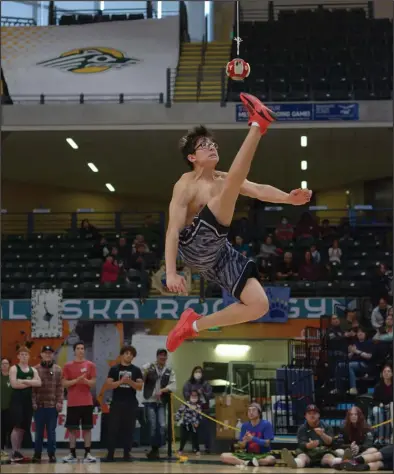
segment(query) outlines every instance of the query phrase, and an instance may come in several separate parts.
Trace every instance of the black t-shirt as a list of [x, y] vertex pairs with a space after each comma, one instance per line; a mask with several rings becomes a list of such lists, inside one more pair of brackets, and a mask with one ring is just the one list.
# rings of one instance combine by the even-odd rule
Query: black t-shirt
[[[142, 380], [143, 378], [141, 370], [137, 367], [132, 364], [128, 366], [124, 366], [119, 363], [111, 368], [107, 377], [112, 379], [116, 382], [120, 380], [123, 376], [127, 374], [133, 381]], [[112, 402], [136, 402], [136, 390], [128, 384], [121, 384], [119, 387], [113, 390], [113, 395]]]

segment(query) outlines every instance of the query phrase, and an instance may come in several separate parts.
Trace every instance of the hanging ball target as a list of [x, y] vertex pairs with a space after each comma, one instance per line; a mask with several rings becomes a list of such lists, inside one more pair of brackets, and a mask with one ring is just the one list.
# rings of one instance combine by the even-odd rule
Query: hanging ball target
[[226, 67], [226, 73], [229, 78], [236, 81], [242, 81], [249, 76], [251, 69], [249, 63], [240, 58], [235, 58], [228, 63]]

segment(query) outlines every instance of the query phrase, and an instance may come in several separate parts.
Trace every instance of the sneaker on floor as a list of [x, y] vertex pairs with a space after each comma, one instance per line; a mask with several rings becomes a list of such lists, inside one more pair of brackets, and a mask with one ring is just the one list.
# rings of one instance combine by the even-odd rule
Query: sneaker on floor
[[254, 457], [252, 460], [252, 465], [255, 467], [259, 467], [259, 460], [258, 462], [257, 458]]
[[62, 462], [65, 463], [73, 463], [77, 462], [77, 458], [70, 453], [67, 456], [63, 457]]
[[156, 460], [160, 459], [159, 449], [152, 448], [151, 451], [146, 454], [147, 458], [151, 460]]
[[11, 462], [20, 462], [24, 460], [24, 456], [19, 452], [18, 451], [14, 451], [11, 456]]
[[358, 472], [369, 471], [370, 469], [369, 465], [367, 464], [347, 464], [345, 468], [346, 471], [354, 472]]
[[174, 328], [170, 332], [167, 337], [166, 346], [169, 352], [174, 352], [185, 340], [190, 338], [197, 337], [198, 333], [193, 329], [193, 323], [202, 317], [193, 310], [194, 309], [189, 308], [183, 312], [179, 320]]
[[96, 462], [96, 458], [95, 457], [90, 454], [92, 453], [87, 453], [84, 458], [83, 462], [86, 463], [94, 463]]
[[40, 463], [41, 461], [41, 454], [39, 453], [34, 453], [34, 454], [31, 461], [33, 463]]
[[48, 457], [48, 462], [51, 463], [56, 463], [57, 461], [56, 456], [53, 454], [49, 454]]
[[288, 449], [284, 448], [281, 452], [281, 457], [284, 462], [287, 466], [288, 467], [293, 469], [297, 469], [297, 464], [294, 458]]
[[108, 463], [116, 462], [115, 461], [114, 456], [109, 456], [107, 455], [106, 457], [101, 459], [101, 462]]
[[258, 123], [260, 128], [261, 133], [263, 136], [266, 132], [269, 125], [276, 120], [276, 115], [258, 99], [254, 96], [250, 94], [245, 93], [241, 93], [240, 98], [246, 108], [248, 112], [249, 116], [248, 124], [250, 125], [254, 122]]

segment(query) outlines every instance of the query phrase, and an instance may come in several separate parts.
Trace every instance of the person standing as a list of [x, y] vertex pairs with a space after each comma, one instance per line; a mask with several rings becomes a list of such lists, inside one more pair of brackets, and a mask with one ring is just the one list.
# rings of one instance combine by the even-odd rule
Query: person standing
[[32, 403], [32, 387], [41, 387], [41, 380], [36, 369], [29, 365], [30, 351], [27, 347], [23, 346], [17, 350], [18, 364], [11, 367], [9, 374], [11, 387], [13, 388], [10, 407], [11, 421], [13, 428], [11, 435], [12, 454], [11, 459], [12, 462], [19, 462], [25, 460], [20, 452], [25, 432], [30, 432], [33, 412]]
[[[203, 369], [200, 365], [193, 368], [190, 379], [184, 384], [183, 391], [184, 400], [189, 400], [192, 391], [196, 389], [202, 409], [202, 413], [209, 415], [209, 401], [213, 398], [212, 387], [204, 378], [203, 373]], [[211, 448], [211, 433], [212, 431], [211, 426], [212, 422], [203, 416], [202, 418], [199, 432], [204, 441], [205, 447], [205, 453], [209, 455]]]
[[10, 406], [12, 393], [12, 389], [9, 377], [9, 373], [11, 362], [8, 358], [2, 358], [1, 363], [1, 433], [1, 461], [8, 461], [8, 454], [4, 451], [7, 445], [9, 445], [11, 431], [10, 410]]
[[85, 449], [84, 462], [89, 463], [96, 462], [96, 458], [92, 456], [90, 452], [91, 446], [91, 431], [93, 427], [93, 398], [91, 392], [96, 383], [96, 367], [94, 363], [85, 359], [85, 347], [84, 342], [80, 341], [73, 346], [75, 356], [74, 360], [65, 364], [63, 372], [63, 385], [67, 390], [67, 413], [65, 427], [69, 430], [70, 440], [70, 454], [63, 458], [63, 462], [70, 463], [77, 461], [76, 452], [76, 441], [80, 428], [82, 428]]
[[[151, 451], [146, 455], [150, 459], [159, 459], [159, 448], [164, 444], [165, 440], [166, 419], [165, 418], [165, 404], [169, 402], [170, 392], [176, 391], [176, 380], [175, 373], [167, 364], [168, 354], [166, 349], [158, 349], [156, 354], [157, 358], [156, 362], [148, 365], [144, 367], [144, 387], [143, 391], [144, 401], [150, 426], [151, 442]], [[159, 425], [159, 432], [157, 432], [157, 425]]]
[[56, 432], [58, 413], [62, 410], [63, 404], [63, 398], [62, 371], [61, 367], [54, 363], [54, 351], [51, 346], [44, 346], [41, 351], [41, 363], [35, 367], [39, 375], [42, 382], [42, 386], [33, 388], [32, 402], [33, 406], [35, 423], [35, 435], [33, 463], [37, 463], [41, 462], [44, 434], [45, 427], [47, 432], [47, 451], [50, 464], [56, 462], [55, 451], [56, 453]]
[[110, 408], [108, 435], [108, 451], [106, 461], [113, 462], [119, 433], [121, 433], [123, 442], [123, 460], [127, 461], [131, 460], [130, 453], [132, 445], [134, 430], [139, 408], [136, 396], [136, 391], [141, 391], [143, 384], [143, 378], [141, 370], [131, 363], [137, 354], [136, 349], [132, 346], [123, 346], [120, 352], [120, 363], [112, 367], [109, 372], [107, 382], [108, 388], [113, 390], [113, 395]]

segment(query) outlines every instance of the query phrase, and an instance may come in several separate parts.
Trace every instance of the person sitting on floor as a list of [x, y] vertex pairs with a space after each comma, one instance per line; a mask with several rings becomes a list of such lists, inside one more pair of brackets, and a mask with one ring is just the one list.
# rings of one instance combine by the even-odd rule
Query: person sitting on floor
[[350, 462], [344, 462], [337, 466], [336, 465], [336, 470], [342, 470], [354, 472], [373, 471], [377, 471], [381, 470], [393, 472], [393, 453], [394, 449], [393, 444], [385, 446], [378, 451], [376, 448], [370, 448]]
[[373, 446], [373, 434], [365, 419], [365, 416], [360, 408], [355, 406], [348, 410], [344, 424], [334, 444], [340, 448], [335, 451], [339, 457], [346, 458], [345, 453], [346, 448], [350, 449], [352, 456], [355, 456]]
[[270, 454], [271, 446], [271, 442], [274, 438], [273, 429], [271, 423], [262, 419], [262, 415], [261, 406], [257, 403], [252, 403], [248, 409], [248, 415], [249, 421], [242, 424], [240, 435], [240, 440], [238, 443], [240, 450], [233, 453], [222, 453], [221, 458], [222, 462], [226, 464], [237, 465], [268, 466], [274, 466], [276, 461], [275, 457]]

